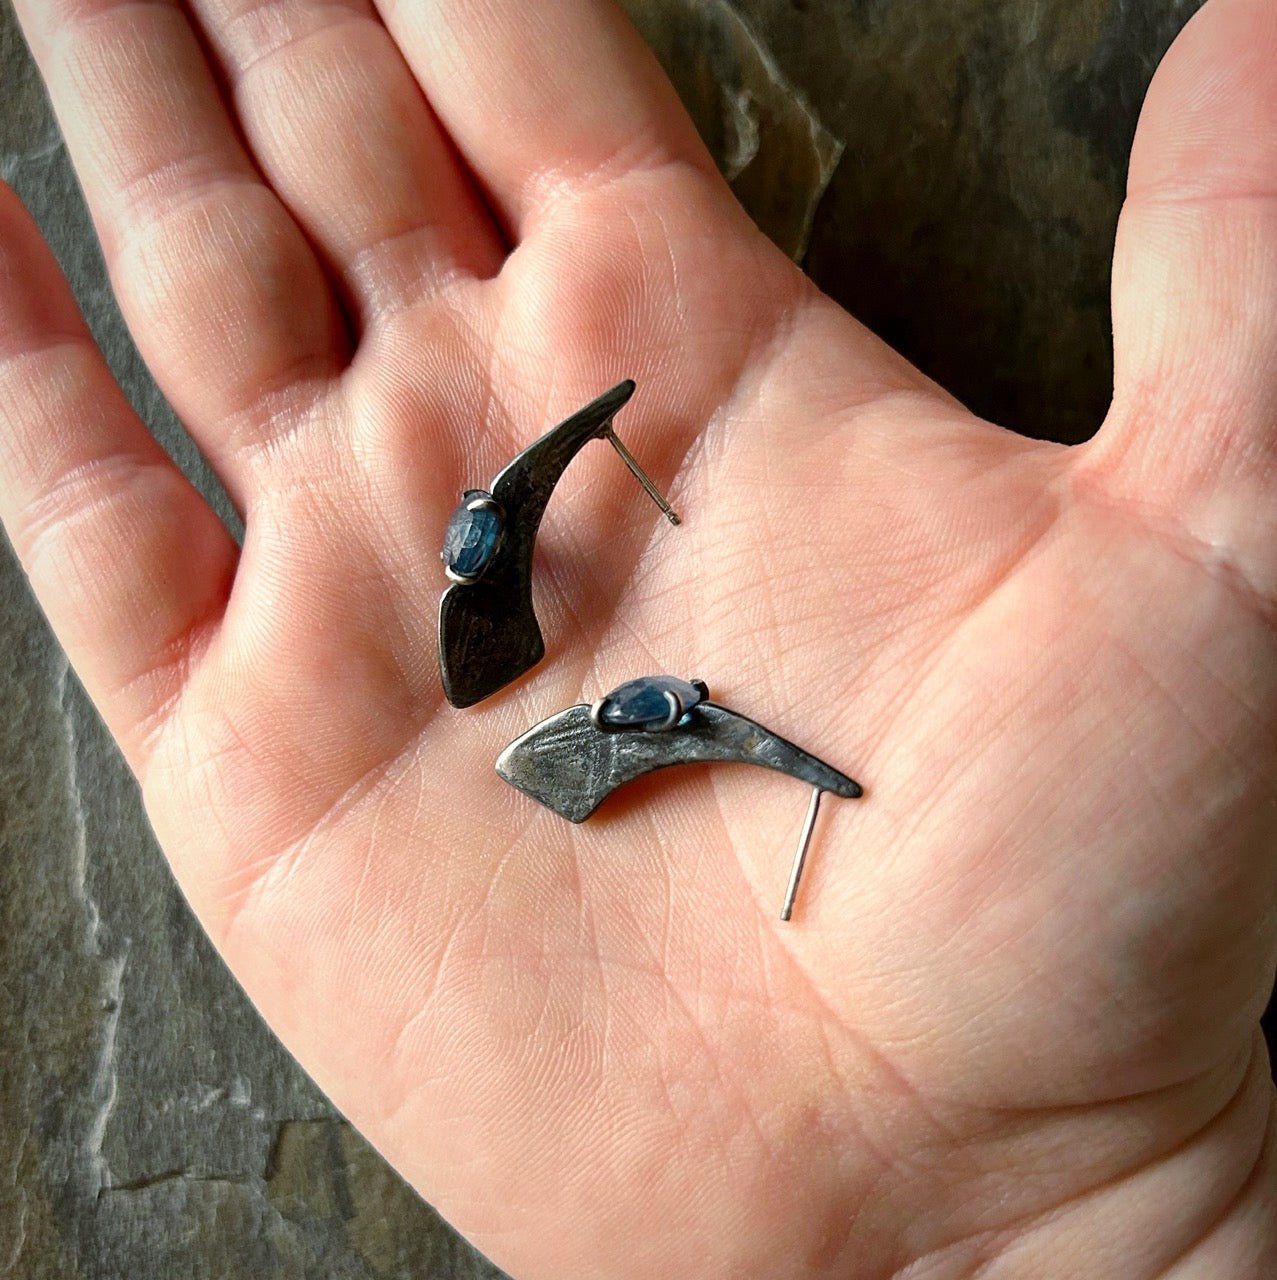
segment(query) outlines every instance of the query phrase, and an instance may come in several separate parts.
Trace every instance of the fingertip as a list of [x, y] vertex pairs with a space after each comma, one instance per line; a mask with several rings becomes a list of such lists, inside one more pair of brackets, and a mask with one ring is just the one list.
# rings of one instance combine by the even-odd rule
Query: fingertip
[[26, 212], [25, 205], [14, 189], [7, 183], [0, 178], [0, 227], [4, 224], [15, 210]]
[[1208, 195], [1237, 196], [1270, 193], [1277, 170], [1277, 5], [1270, 0], [1209, 0], [1185, 27], [1164, 58], [1150, 86], [1134, 144], [1127, 187], [1132, 196], [1155, 194], [1177, 197]]

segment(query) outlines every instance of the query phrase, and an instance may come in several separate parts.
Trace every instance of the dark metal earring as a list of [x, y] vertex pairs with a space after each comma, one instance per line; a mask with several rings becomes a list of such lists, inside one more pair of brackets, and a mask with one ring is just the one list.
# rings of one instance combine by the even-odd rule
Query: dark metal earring
[[553, 489], [576, 454], [592, 439], [606, 439], [673, 525], [680, 523], [677, 515], [614, 432], [611, 420], [633, 395], [636, 383], [628, 380], [613, 388], [521, 452], [492, 482], [491, 490], [468, 490], [449, 523], [441, 555], [447, 575], [455, 584], [442, 596], [439, 621], [439, 656], [444, 694], [453, 706], [466, 707], [485, 699], [536, 665], [544, 657], [544, 642], [534, 610], [531, 590], [532, 554], [538, 530]]
[[538, 724], [508, 746], [497, 761], [497, 773], [516, 788], [573, 823], [584, 822], [614, 790], [650, 772], [670, 766], [708, 762], [736, 762], [763, 766], [808, 783], [814, 789], [785, 894], [781, 920], [790, 920], [823, 793], [853, 799], [864, 795], [860, 784], [762, 726], [710, 701], [705, 683], [658, 676], [629, 681], [591, 705], [576, 705]]

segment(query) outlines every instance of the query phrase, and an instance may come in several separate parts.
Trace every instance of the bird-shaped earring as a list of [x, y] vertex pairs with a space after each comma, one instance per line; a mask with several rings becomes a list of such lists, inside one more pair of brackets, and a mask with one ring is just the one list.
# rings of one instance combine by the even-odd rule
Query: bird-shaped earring
[[814, 788], [783, 901], [781, 920], [790, 920], [823, 793], [850, 799], [862, 797], [864, 791], [856, 781], [755, 722], [710, 701], [705, 683], [654, 675], [627, 682], [593, 704], [570, 707], [533, 727], [506, 748], [496, 764], [498, 775], [525, 794], [575, 824], [585, 821], [614, 790], [648, 773], [676, 765], [731, 761], [762, 766], [805, 782]]
[[677, 515], [614, 432], [611, 420], [633, 395], [636, 383], [628, 380], [613, 388], [529, 446], [502, 470], [487, 490], [468, 490], [448, 524], [441, 556], [446, 573], [453, 583], [440, 600], [439, 657], [444, 694], [454, 707], [468, 707], [490, 696], [541, 662], [546, 649], [535, 613], [531, 587], [533, 547], [549, 498], [568, 465], [589, 440], [606, 439], [673, 525], [680, 523]]

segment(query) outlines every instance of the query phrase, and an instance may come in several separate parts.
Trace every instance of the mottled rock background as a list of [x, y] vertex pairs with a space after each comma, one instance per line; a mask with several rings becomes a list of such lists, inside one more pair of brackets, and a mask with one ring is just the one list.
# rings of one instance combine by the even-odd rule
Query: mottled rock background
[[[172, 884], [142, 815], [133, 785], [47, 630], [7, 549], [0, 546], [0, 1274], [20, 1280], [120, 1280], [324, 1278], [463, 1280], [499, 1274], [448, 1231], [350, 1131], [274, 1041], [204, 941]], [[1103, 415], [1109, 388], [1108, 263], [1129, 145], [1143, 92], [1159, 57], [1199, 0], [627, 0], [627, 8], [666, 64], [738, 192], [762, 225], [832, 293], [982, 414], [1029, 432], [1071, 441], [1087, 436]], [[149, 380], [119, 321], [62, 146], [6, 4], [0, 0], [0, 173], [19, 188], [53, 241], [117, 373], [164, 442], [204, 484], [199, 461]]]

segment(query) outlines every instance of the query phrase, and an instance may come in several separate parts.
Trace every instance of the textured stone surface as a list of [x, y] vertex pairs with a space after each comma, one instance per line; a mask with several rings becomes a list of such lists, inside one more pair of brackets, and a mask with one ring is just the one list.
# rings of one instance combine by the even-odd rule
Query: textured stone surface
[[[466, 1280], [499, 1274], [454, 1237], [346, 1126], [273, 1040], [195, 927], [153, 844], [131, 780], [45, 628], [7, 549], [0, 547], [0, 1137], [0, 1274], [17, 1280], [324, 1277]], [[837, 296], [980, 412], [1025, 430], [1069, 440], [1089, 434], [1103, 413], [1109, 380], [1106, 275], [1126, 156], [1139, 102], [1156, 60], [1198, 0], [627, 0], [627, 7], [666, 64], [738, 192], [765, 229]], [[116, 314], [65, 155], [7, 8], [0, 0], [0, 173], [18, 187], [51, 237], [116, 371], [149, 424], [209, 493], [215, 489], [142, 367]]]

